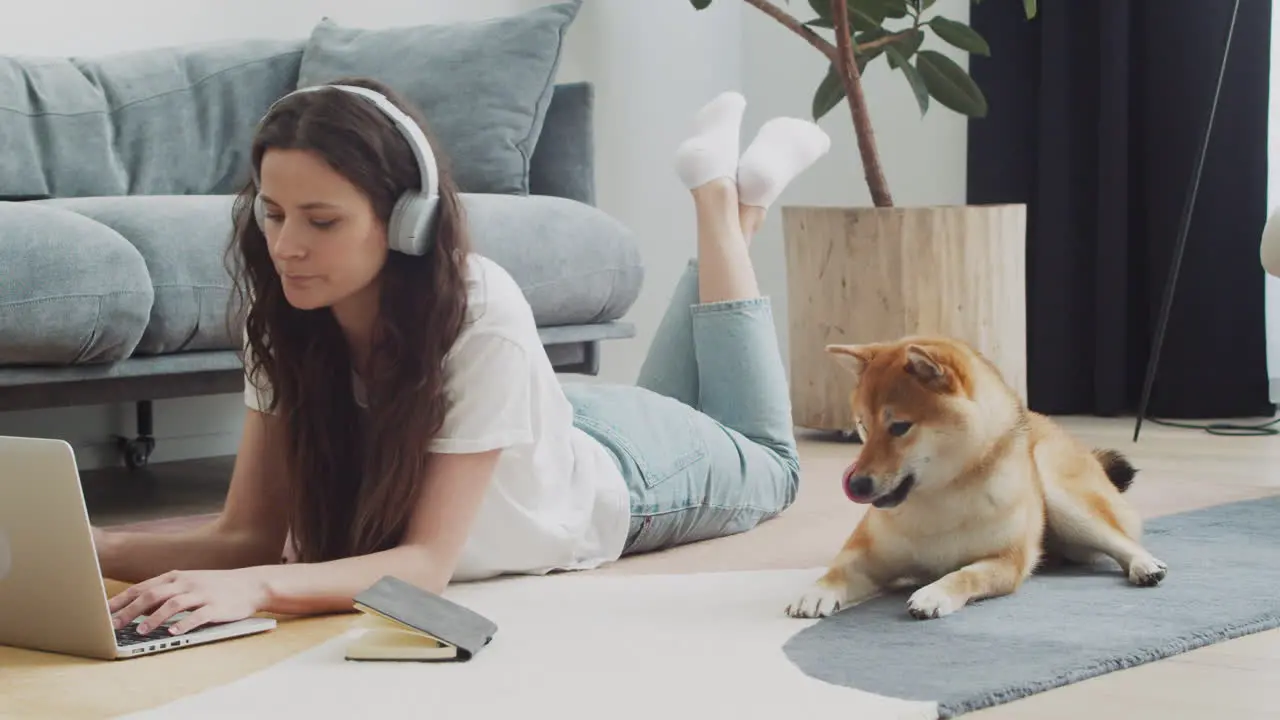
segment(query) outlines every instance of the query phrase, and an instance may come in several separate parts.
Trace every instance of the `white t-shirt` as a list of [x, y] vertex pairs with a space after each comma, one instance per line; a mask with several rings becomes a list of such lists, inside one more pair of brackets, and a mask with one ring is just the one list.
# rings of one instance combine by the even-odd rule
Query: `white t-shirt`
[[[488, 258], [473, 254], [468, 257], [468, 317], [462, 331], [445, 359], [447, 411], [440, 434], [429, 445], [434, 453], [473, 453], [499, 448], [503, 450], [453, 577], [456, 582], [507, 574], [540, 574], [556, 570], [590, 569], [621, 556], [630, 522], [629, 495], [623, 478], [605, 448], [573, 425], [573, 411], [542, 345], [530, 307], [521, 289], [506, 271]], [[264, 408], [269, 389], [260, 389], [246, 377], [245, 402], [252, 409]], [[358, 402], [364, 394], [357, 381], [352, 386]]]

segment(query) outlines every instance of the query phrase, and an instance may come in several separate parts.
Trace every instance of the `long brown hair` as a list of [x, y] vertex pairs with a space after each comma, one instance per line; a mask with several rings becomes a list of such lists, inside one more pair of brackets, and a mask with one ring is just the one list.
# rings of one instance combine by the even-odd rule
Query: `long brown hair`
[[[251, 181], [238, 195], [234, 207], [235, 232], [228, 253], [236, 291], [231, 311], [242, 318], [248, 344], [245, 370], [272, 391], [267, 411], [279, 416], [286, 428], [290, 531], [299, 561], [313, 562], [379, 551], [396, 545], [403, 534], [428, 457], [428, 446], [442, 425], [445, 412], [443, 359], [462, 328], [466, 311], [465, 265], [469, 244], [457, 191], [435, 143], [439, 169], [440, 198], [430, 250], [422, 257], [390, 252], [382, 272], [378, 314], [367, 378], [367, 413], [361, 414], [353, 396], [352, 367], [348, 346], [330, 309], [298, 310], [288, 303], [252, 207], [257, 188]], [[256, 169], [269, 148], [312, 151], [365, 193], [385, 226], [398, 196], [422, 186], [413, 152], [389, 119], [366, 99], [337, 90], [298, 94], [281, 103], [261, 125], [252, 143], [251, 161]], [[382, 83], [352, 77], [337, 82], [380, 91], [430, 133], [419, 112]]]

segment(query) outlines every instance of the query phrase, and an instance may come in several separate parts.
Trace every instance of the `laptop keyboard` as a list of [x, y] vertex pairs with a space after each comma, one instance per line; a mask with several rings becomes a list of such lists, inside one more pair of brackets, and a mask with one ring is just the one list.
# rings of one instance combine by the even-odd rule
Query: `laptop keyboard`
[[124, 628], [115, 630], [116, 639], [118, 647], [126, 647], [173, 638], [172, 645], [178, 645], [183, 637], [226, 624], [227, 623], [207, 623], [196, 629], [181, 636], [171, 635], [168, 630], [168, 625], [184, 617], [188, 613], [184, 612], [174, 615], [169, 622], [145, 634], [138, 632], [136, 622], [130, 624]]
[[117, 645], [123, 647], [140, 644], [173, 637], [166, 626], [159, 627], [145, 634], [138, 632], [136, 624], [131, 624], [123, 628], [115, 630]]

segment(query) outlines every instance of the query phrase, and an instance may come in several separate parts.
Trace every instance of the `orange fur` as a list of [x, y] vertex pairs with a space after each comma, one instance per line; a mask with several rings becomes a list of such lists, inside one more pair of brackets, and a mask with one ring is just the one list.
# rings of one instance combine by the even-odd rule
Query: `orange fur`
[[856, 501], [872, 503], [824, 575], [786, 610], [796, 617], [822, 617], [904, 584], [919, 587], [908, 599], [908, 611], [917, 618], [942, 617], [974, 600], [1015, 593], [1047, 554], [1074, 561], [1091, 561], [1100, 554], [1114, 558], [1134, 585], [1155, 585], [1163, 579], [1168, 568], [1140, 545], [1141, 520], [1121, 495], [1134, 471], [1116, 450], [1090, 451], [1049, 418], [1028, 410], [989, 361], [967, 344], [947, 337], [909, 337], [893, 342], [828, 347], [828, 352], [856, 377], [850, 403], [864, 447], [842, 480]]

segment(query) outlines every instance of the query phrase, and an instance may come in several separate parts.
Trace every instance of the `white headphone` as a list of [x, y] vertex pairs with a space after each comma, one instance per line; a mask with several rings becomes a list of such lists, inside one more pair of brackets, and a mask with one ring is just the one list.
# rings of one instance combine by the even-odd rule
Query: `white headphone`
[[[330, 88], [346, 91], [368, 99], [390, 119], [408, 142], [415, 155], [423, 185], [420, 189], [407, 191], [397, 200], [388, 222], [387, 237], [390, 250], [412, 255], [423, 255], [429, 246], [430, 228], [439, 201], [438, 168], [433, 151], [421, 128], [382, 94], [363, 87], [344, 85], [320, 85], [296, 89], [273, 103], [264, 116], [264, 122], [279, 103], [296, 94]], [[260, 228], [265, 227], [265, 208], [260, 193], [254, 199], [254, 216]], [[260, 180], [255, 169], [252, 174], [255, 186], [260, 188]]]

